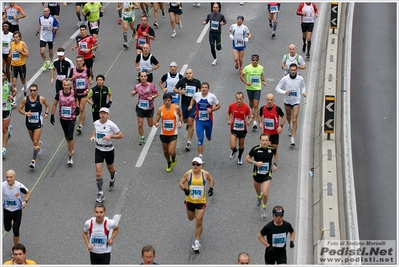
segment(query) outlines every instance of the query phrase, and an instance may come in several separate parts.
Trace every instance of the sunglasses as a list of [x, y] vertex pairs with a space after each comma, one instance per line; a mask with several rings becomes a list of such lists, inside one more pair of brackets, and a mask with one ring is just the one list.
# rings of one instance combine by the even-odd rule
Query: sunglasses
[[30, 92], [36, 92], [38, 90], [30, 90]]
[[259, 61], [259, 59], [252, 59], [252, 61]]
[[192, 166], [201, 166], [203, 164], [196, 163], [192, 163]]

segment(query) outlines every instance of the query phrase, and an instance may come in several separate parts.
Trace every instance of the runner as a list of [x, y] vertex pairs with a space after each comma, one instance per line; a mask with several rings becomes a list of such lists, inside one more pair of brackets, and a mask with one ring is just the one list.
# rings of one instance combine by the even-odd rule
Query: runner
[[114, 190], [115, 176], [116, 171], [115, 169], [114, 162], [115, 152], [114, 147], [114, 143], [112, 139], [122, 139], [123, 135], [116, 124], [109, 120], [109, 108], [101, 108], [99, 114], [100, 112], [100, 119], [94, 122], [94, 129], [89, 141], [95, 143], [95, 159], [96, 177], [96, 181], [98, 192], [96, 202], [101, 202], [105, 199], [103, 191], [103, 183], [102, 172], [103, 162], [105, 159], [110, 176], [108, 191]]
[[212, 9], [212, 13], [208, 14], [206, 19], [207, 20], [203, 21], [203, 25], [205, 25], [210, 21], [209, 41], [211, 49], [211, 53], [214, 59], [212, 63], [213, 66], [217, 64], [218, 60], [216, 55], [215, 46], [219, 52], [222, 48], [222, 35], [221, 26], [225, 25], [227, 23], [225, 18], [224, 15], [219, 12], [220, 8], [220, 4], [218, 3], [214, 3]]
[[[94, 212], [95, 216], [85, 222], [83, 232], [83, 238], [87, 247], [90, 252], [90, 260], [91, 264], [110, 264], [112, 247], [114, 240], [119, 232], [119, 227], [116, 221], [110, 219], [106, 216], [106, 209], [103, 203], [96, 203], [94, 207]], [[109, 236], [109, 232], [112, 230], [111, 236]]]
[[175, 93], [174, 90], [175, 86], [178, 82], [178, 81], [184, 77], [181, 74], [177, 72], [178, 66], [176, 62], [171, 62], [169, 67], [170, 71], [162, 76], [161, 80], [159, 81], [159, 85], [165, 94], [166, 93], [170, 94], [172, 97], [172, 104], [174, 104], [179, 105], [180, 99], [180, 94]]
[[306, 59], [310, 60], [310, 54], [311, 42], [312, 34], [314, 26], [315, 18], [318, 18], [318, 10], [315, 3], [309, 2], [305, 2], [300, 4], [297, 10], [297, 15], [301, 16], [301, 23], [302, 37], [303, 43], [302, 52], [306, 53]]
[[280, 3], [278, 2], [269, 2], [267, 5], [268, 10], [269, 14], [269, 26], [272, 30], [273, 31], [271, 37], [272, 38], [276, 37], [275, 32], [277, 27], [279, 11], [280, 11]]
[[[87, 97], [87, 103], [88, 103], [93, 106], [92, 107], [92, 112], [93, 122], [100, 119], [99, 112], [99, 110], [103, 107], [105, 107], [110, 108], [112, 103], [113, 97], [112, 92], [110, 88], [104, 85], [105, 81], [105, 77], [103, 74], [99, 74], [96, 78], [97, 85], [90, 89], [90, 90]], [[108, 98], [108, 103], [107, 100], [107, 96]]]
[[164, 104], [158, 109], [156, 119], [155, 128], [160, 126], [159, 120], [162, 118], [161, 132], [160, 137], [162, 143], [163, 151], [167, 164], [166, 171], [171, 172], [173, 167], [177, 164], [176, 155], [176, 149], [178, 130], [182, 125], [182, 113], [180, 108], [178, 105], [172, 104], [172, 96], [167, 93], [163, 95], [163, 100]]
[[188, 110], [189, 105], [190, 107], [191, 100], [194, 94], [201, 91], [201, 82], [197, 79], [194, 78], [194, 74], [192, 69], [187, 69], [185, 73], [187, 77], [180, 79], [173, 89], [174, 92], [182, 95], [181, 102], [181, 106], [183, 117], [183, 121], [186, 125], [186, 129], [188, 132], [188, 138], [186, 148], [185, 146], [186, 151], [191, 151], [191, 143], [194, 132], [194, 121], [196, 110], [196, 106], [194, 105], [191, 110]]
[[154, 22], [153, 26], [157, 28], [159, 27], [158, 18], [158, 12], [160, 6], [160, 8], [162, 13], [162, 17], [165, 18], [165, 12], [164, 3], [162, 2], [151, 2], [153, 3], [154, 17]]
[[[242, 166], [242, 156], [244, 149], [245, 138], [247, 133], [247, 125], [249, 126], [252, 120], [250, 108], [244, 103], [244, 95], [241, 91], [236, 94], [236, 102], [230, 104], [226, 115], [227, 123], [230, 127], [230, 148], [232, 151], [230, 154], [230, 159], [234, 159], [237, 152], [239, 152], [237, 164]], [[237, 140], [239, 144], [239, 149], [236, 148]]]
[[[253, 170], [254, 187], [257, 195], [257, 201], [256, 205], [261, 206], [261, 218], [267, 218], [267, 214], [266, 210], [268, 198], [268, 194], [272, 177], [272, 172], [277, 170], [277, 165], [275, 162], [273, 165], [273, 169], [271, 168], [272, 164], [273, 158], [275, 159], [276, 155], [276, 151], [274, 147], [270, 146], [270, 135], [266, 134], [260, 134], [260, 145], [254, 146], [249, 153], [246, 158], [246, 162], [250, 164], [254, 165]], [[261, 205], [263, 199], [263, 204]]]
[[203, 228], [202, 223], [204, 217], [206, 205], [206, 193], [205, 189], [207, 180], [209, 184], [208, 196], [211, 197], [213, 193], [214, 180], [209, 172], [202, 169], [203, 162], [200, 157], [195, 157], [192, 161], [192, 169], [191, 169], [185, 173], [179, 183], [180, 189], [184, 191], [186, 198], [185, 202], [186, 206], [188, 219], [191, 221], [195, 219], [196, 223], [195, 230], [194, 228], [195, 240], [193, 247], [194, 252], [199, 253], [199, 249], [201, 245], [199, 241], [200, 239]]
[[297, 49], [296, 45], [294, 44], [290, 44], [289, 47], [289, 53], [284, 55], [282, 61], [281, 65], [283, 70], [284, 70], [284, 75], [290, 74], [289, 67], [292, 63], [295, 63], [299, 69], [297, 73], [300, 75], [299, 70], [305, 70], [306, 68], [306, 64], [302, 56], [296, 53]]
[[138, 24], [136, 28], [136, 32], [134, 36], [134, 37], [136, 41], [136, 54], [138, 55], [143, 52], [143, 45], [146, 44], [150, 45], [150, 40], [156, 41], [155, 40], [155, 31], [148, 24], [148, 17], [146, 16], [142, 16], [141, 20], [141, 24]]
[[151, 83], [147, 81], [147, 76], [146, 72], [140, 72], [140, 83], [135, 86], [131, 93], [132, 97], [138, 94], [138, 102], [135, 109], [138, 123], [138, 130], [140, 137], [139, 145], [141, 146], [145, 144], [144, 129], [143, 124], [144, 126], [144, 118], [147, 118], [147, 123], [149, 127], [153, 127], [154, 104], [154, 100], [159, 94], [155, 86]]
[[67, 143], [68, 149], [68, 165], [71, 166], [73, 165], [73, 161], [74, 145], [73, 135], [76, 119], [80, 112], [78, 97], [76, 90], [71, 90], [72, 84], [69, 80], [64, 80], [62, 85], [64, 89], [57, 92], [52, 107], [50, 121], [53, 126], [55, 122], [54, 114], [57, 108], [57, 104], [59, 104], [59, 111], [60, 123], [62, 127], [64, 134], [65, 139]]
[[[42, 141], [40, 141], [40, 137], [43, 126], [43, 117], [46, 119], [48, 117], [50, 106], [46, 99], [38, 94], [38, 85], [34, 84], [29, 86], [30, 94], [21, 100], [18, 110], [19, 113], [25, 115], [26, 119], [25, 123], [30, 137], [32, 141], [33, 145], [33, 154], [31, 162], [29, 166], [32, 170], [35, 169], [36, 159], [38, 155], [42, 153]], [[43, 103], [45, 106], [45, 111], [44, 116], [42, 116], [42, 107]]]
[[88, 94], [89, 90], [89, 85], [92, 85], [92, 74], [88, 68], [84, 64], [84, 58], [81, 56], [77, 56], [76, 61], [76, 66], [72, 70], [73, 76], [72, 74], [73, 88], [77, 92], [78, 106], [81, 107], [79, 120], [79, 124], [76, 130], [78, 133], [82, 133], [83, 126], [85, 119], [85, 108], [87, 99], [86, 98]]
[[179, 28], [182, 29], [182, 25], [181, 18], [180, 18], [183, 12], [182, 7], [182, 3], [180, 2], [169, 2], [169, 9], [168, 9], [170, 20], [171, 27], [173, 32], [172, 33], [171, 37], [175, 39], [176, 35], [175, 25], [179, 25]]
[[99, 29], [100, 25], [100, 18], [103, 17], [103, 7], [101, 3], [102, 2], [87, 2], [84, 6], [82, 10], [82, 14], [86, 17], [87, 17], [88, 25], [90, 34], [94, 37], [94, 39], [98, 40]]
[[11, 42], [11, 46], [9, 54], [9, 58], [11, 58], [11, 66], [12, 84], [14, 89], [17, 89], [17, 79], [19, 74], [24, 90], [24, 95], [25, 97], [27, 92], [26, 71], [26, 60], [29, 56], [29, 52], [28, 47], [25, 42], [22, 41], [22, 33], [16, 30], [13, 34], [14, 41]]
[[8, 142], [8, 140], [11, 136], [11, 132], [13, 127], [10, 124], [12, 112], [12, 106], [11, 104], [14, 100], [16, 96], [17, 92], [12, 86], [12, 84], [6, 81], [6, 74], [4, 70], [2, 73], [2, 130], [3, 133], [2, 138], [3, 136], [2, 143], [3, 143], [2, 150], [2, 157], [5, 158], [6, 156], [6, 150]]
[[259, 55], [253, 54], [251, 57], [252, 63], [246, 66], [242, 72], [240, 76], [241, 81], [245, 83], [246, 87], [247, 94], [249, 99], [249, 105], [251, 109], [254, 118], [253, 124], [253, 128], [255, 131], [258, 127], [257, 123], [258, 121], [258, 108], [262, 87], [267, 85], [264, 78], [264, 69], [262, 65], [258, 64], [259, 60]]
[[27, 254], [25, 246], [23, 244], [17, 243], [19, 244], [15, 244], [12, 249], [13, 258], [11, 260], [4, 262], [4, 265], [36, 265], [36, 262], [32, 260], [26, 259]]
[[133, 37], [135, 34], [135, 24], [134, 26], [135, 16], [134, 3], [132, 2], [118, 2], [118, 6], [117, 10], [120, 11], [122, 15], [120, 19], [122, 26], [123, 30], [123, 36], [124, 42], [123, 47], [127, 49], [129, 48], [128, 44], [128, 40], [127, 36], [128, 26], [130, 26], [130, 27], [133, 32]]
[[[14, 170], [11, 169], [6, 172], [5, 176], [6, 180], [2, 184], [3, 208], [3, 214], [4, 228], [7, 233], [13, 228], [13, 241], [14, 245], [18, 244], [20, 237], [20, 233], [19, 229], [21, 224], [22, 215], [22, 211], [26, 206], [31, 196], [31, 193], [26, 186], [16, 180], [16, 174]], [[25, 195], [24, 201], [21, 196], [21, 193]]]
[[8, 30], [11, 28], [11, 24], [6, 21], [2, 23], [3, 34], [2, 32], [2, 69], [6, 71], [6, 75], [7, 81], [11, 82], [11, 74], [10, 70], [11, 66], [11, 59], [9, 56], [10, 49], [11, 45], [11, 43], [13, 40], [13, 33]]
[[242, 24], [244, 20], [244, 16], [240, 15], [238, 16], [237, 17], [237, 23], [232, 25], [228, 31], [229, 37], [232, 41], [233, 53], [233, 57], [235, 64], [235, 69], [239, 69], [239, 73], [241, 74], [242, 70], [244, 53], [246, 46], [247, 43], [251, 37], [252, 36], [247, 26]]
[[94, 56], [93, 51], [95, 51], [98, 47], [98, 41], [92, 36], [87, 34], [87, 26], [85, 25], [81, 25], [80, 28], [80, 35], [76, 36], [76, 43], [72, 48], [73, 51], [77, 49], [78, 47], [78, 55], [83, 57], [84, 59], [84, 64], [91, 72], [91, 76], [93, 76], [93, 62]]
[[250, 263], [250, 258], [249, 254], [245, 252], [242, 252], [238, 254], [238, 255], [237, 263], [235, 264], [242, 265], [249, 265]]
[[284, 100], [285, 109], [287, 116], [288, 128], [288, 132], [291, 137], [290, 143], [292, 147], [295, 146], [295, 137], [297, 129], [297, 120], [299, 112], [301, 99], [301, 95], [306, 97], [306, 88], [304, 80], [301, 75], [297, 75], [297, 65], [294, 63], [292, 63], [289, 68], [290, 68], [290, 74], [283, 77], [279, 82], [275, 89], [277, 93], [284, 94]]
[[3, 21], [7, 21], [11, 23], [11, 25], [10, 32], [14, 33], [16, 31], [20, 31], [19, 28], [20, 19], [22, 19], [26, 17], [26, 15], [23, 9], [19, 6], [14, 3], [16, 2], [10, 2], [9, 1], [8, 6], [5, 7], [4, 12]]
[[72, 69], [75, 67], [73, 62], [72, 61], [72, 60], [65, 56], [65, 50], [62, 46], [57, 49], [57, 57], [53, 62], [53, 66], [54, 66], [51, 72], [51, 76], [50, 85], [54, 85], [54, 77], [56, 81], [55, 85], [56, 93], [58, 93], [58, 91], [62, 90], [62, 83], [65, 79], [70, 80], [71, 80], [73, 73]]
[[208, 141], [211, 141], [212, 130], [213, 126], [213, 112], [220, 109], [220, 103], [214, 94], [209, 93], [210, 88], [209, 83], [203, 82], [201, 85], [201, 91], [194, 94], [187, 111], [190, 111], [195, 104], [197, 111], [195, 116], [196, 124], [196, 131], [198, 138], [198, 150], [199, 156], [203, 161], [203, 151], [204, 135], [204, 131]]
[[[43, 10], [44, 14], [39, 17], [39, 22], [36, 34], [37, 38], [40, 34], [40, 53], [44, 63], [43, 62], [42, 71], [44, 71], [48, 69], [51, 70], [53, 69], [53, 61], [54, 51], [53, 53], [54, 38], [59, 28], [59, 24], [57, 20], [54, 16], [50, 15], [50, 10], [47, 6]], [[48, 43], [49, 55], [49, 60], [48, 62], [45, 53], [46, 46]]]
[[[276, 150], [274, 163], [277, 164], [278, 160], [278, 153], [279, 135], [282, 131], [283, 126], [286, 120], [286, 118], [281, 108], [274, 104], [275, 100], [274, 95], [270, 93], [266, 97], [266, 104], [260, 108], [259, 117], [260, 118], [259, 123], [259, 128], [263, 129], [263, 133], [270, 135], [270, 140], [271, 144]], [[281, 117], [281, 120], [278, 118]]]
[[290, 248], [294, 248], [295, 232], [292, 226], [289, 222], [283, 220], [284, 210], [282, 206], [275, 206], [273, 209], [273, 221], [272, 221], [265, 225], [258, 235], [259, 241], [266, 247], [264, 256], [265, 264], [287, 264], [286, 246], [287, 238], [288, 233], [290, 233]]
[[136, 70], [139, 71], [138, 76], [138, 78], [141, 72], [146, 72], [148, 77], [147, 81], [151, 83], [153, 82], [153, 71], [159, 68], [159, 63], [157, 59], [150, 53], [150, 47], [148, 44], [144, 44], [142, 48], [142, 53], [138, 54], [136, 57], [135, 63], [136, 67]]

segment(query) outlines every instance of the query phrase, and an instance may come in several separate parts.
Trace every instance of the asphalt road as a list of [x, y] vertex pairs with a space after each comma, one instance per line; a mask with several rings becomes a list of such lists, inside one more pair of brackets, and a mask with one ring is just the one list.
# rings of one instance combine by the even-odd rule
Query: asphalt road
[[[158, 132], [155, 136], [141, 167], [135, 167], [143, 149], [138, 145], [139, 137], [134, 109], [137, 99], [130, 97], [130, 92], [136, 83], [134, 65], [135, 51], [133, 43], [130, 39], [130, 50], [124, 50], [121, 26], [117, 24], [116, 3], [107, 3], [99, 36], [99, 47], [94, 65], [94, 74], [106, 74], [106, 83], [113, 91], [114, 99], [109, 118], [118, 125], [124, 135], [124, 139], [116, 141], [116, 189], [112, 192], [104, 191], [108, 217], [121, 213], [120, 231], [112, 251], [112, 264], [137, 264], [141, 262], [141, 247], [151, 243], [156, 249], [156, 262], [166, 264], [228, 264], [235, 263], [238, 252], [245, 251], [249, 253], [253, 264], [263, 264], [264, 247], [257, 239], [258, 232], [271, 218], [270, 209], [277, 204], [285, 207], [285, 220], [296, 224], [298, 174], [301, 126], [297, 134], [297, 145], [294, 149], [290, 148], [286, 126], [280, 138], [278, 171], [273, 175], [268, 206], [269, 217], [266, 221], [260, 217], [260, 209], [255, 207], [255, 196], [252, 180], [252, 166], [246, 163], [240, 167], [229, 158], [229, 129], [225, 120], [228, 105], [235, 100], [235, 93], [245, 89], [234, 66], [227, 30], [239, 14], [244, 15], [246, 24], [253, 36], [246, 50], [245, 65], [250, 64], [250, 54], [260, 54], [260, 64], [264, 66], [267, 85], [262, 92], [262, 106], [267, 93], [272, 92], [283, 74], [280, 65], [282, 56], [288, 52], [288, 44], [295, 43], [300, 48], [302, 44], [299, 19], [295, 14], [298, 4], [282, 4], [276, 39], [270, 39], [271, 31], [268, 27], [266, 4], [250, 3], [241, 6], [237, 3], [223, 3], [222, 12], [227, 20], [227, 25], [223, 27], [223, 48], [218, 54], [219, 62], [217, 66], [211, 66], [212, 58], [206, 33], [204, 39], [197, 41], [204, 27], [202, 22], [210, 11], [209, 3], [203, 3], [199, 9], [188, 3], [184, 5], [182, 18], [183, 28], [177, 30], [177, 37], [172, 39], [168, 18], [160, 18], [160, 27], [156, 31], [156, 41], [152, 41], [152, 52], [162, 65], [154, 74], [154, 81], [159, 81], [163, 74], [167, 72], [170, 61], [177, 61], [180, 70], [185, 64], [194, 70], [194, 77], [210, 83], [210, 91], [216, 94], [221, 103], [221, 110], [214, 113], [214, 128], [211, 142], [205, 141], [204, 157], [206, 170], [210, 171], [215, 180], [215, 195], [209, 199], [204, 222], [200, 254], [194, 254], [192, 250], [194, 222], [187, 221], [184, 203], [184, 195], [178, 186], [179, 179], [191, 166], [191, 159], [197, 155], [195, 141], [191, 153], [184, 150], [187, 134], [184, 129], [180, 131], [177, 148], [177, 165], [170, 174], [165, 172], [165, 164]], [[16, 171], [17, 179], [32, 190], [32, 198], [23, 213], [20, 242], [27, 246], [29, 257], [41, 264], [89, 264], [89, 254], [82, 238], [83, 223], [92, 216], [97, 191], [95, 183], [94, 152], [93, 144], [89, 140], [92, 129], [91, 113], [86, 111], [86, 121], [81, 135], [75, 134], [74, 167], [67, 167], [67, 148], [58, 119], [53, 127], [47, 119], [42, 134], [43, 152], [38, 158], [34, 172], [28, 168], [32, 152], [32, 144], [28, 136], [24, 123], [25, 118], [15, 111], [11, 120], [14, 130], [7, 148], [7, 158], [3, 160], [3, 173], [11, 168]], [[20, 22], [23, 38], [29, 46], [30, 56], [27, 63], [29, 81], [43, 65], [39, 52], [39, 40], [35, 37], [37, 18], [43, 12], [40, 3], [21, 3], [28, 16]], [[61, 28], [55, 41], [55, 49], [63, 45], [67, 50], [66, 56], [74, 60], [76, 53], [70, 49], [75, 40], [69, 37], [75, 33], [76, 18], [73, 3], [61, 8], [60, 22]], [[54, 96], [54, 87], [49, 85], [50, 71], [38, 74], [34, 82], [39, 85], [39, 92], [52, 104]], [[9, 258], [12, 245], [12, 233], [4, 233], [3, 238], [3, 261]], [[250, 130], [246, 139], [245, 156], [251, 147], [258, 144], [260, 132]], [[294, 249], [288, 249], [288, 262], [293, 263]], [[282, 96], [276, 96], [276, 103], [282, 107]], [[163, 103], [159, 97], [156, 101], [156, 108]], [[150, 128], [145, 126], [146, 138], [150, 133]], [[106, 182], [108, 175], [104, 166], [104, 178]], [[301, 73], [306, 79], [308, 74], [306, 70]], [[302, 119], [302, 111], [299, 118], [299, 126]], [[142, 13], [137, 10], [136, 18]], [[152, 12], [149, 21], [153, 23]]]
[[[351, 108], [353, 167], [355, 180], [359, 230], [360, 240], [396, 240], [397, 230], [397, 111], [397, 37], [394, 33], [397, 29], [397, 3], [377, 4], [367, 4], [355, 4], [353, 25], [351, 91]], [[377, 7], [384, 16], [377, 20], [372, 19], [372, 13]], [[364, 42], [365, 32], [372, 33], [373, 37]], [[390, 25], [388, 30], [385, 25]], [[389, 61], [393, 64], [385, 64]]]

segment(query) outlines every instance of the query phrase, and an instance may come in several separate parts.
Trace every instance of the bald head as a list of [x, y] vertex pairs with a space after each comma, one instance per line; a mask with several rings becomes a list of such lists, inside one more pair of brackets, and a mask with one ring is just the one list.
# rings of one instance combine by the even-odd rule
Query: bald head
[[290, 46], [289, 44], [289, 50], [290, 56], [295, 56], [297, 49], [295, 44], [291, 44]]
[[15, 171], [11, 169], [7, 171], [6, 172], [6, 180], [8, 184], [8, 185], [13, 186], [15, 182], [16, 176]]
[[275, 99], [273, 94], [272, 93], [268, 93], [270, 94], [267, 94], [266, 98], [266, 102], [268, 107], [272, 107], [274, 104]]
[[240, 265], [246, 265], [250, 264], [250, 258], [248, 254], [244, 252], [242, 252], [238, 255], [237, 264]]
[[191, 81], [193, 78], [193, 76], [194, 74], [192, 69], [186, 69], [185, 75], [186, 73], [186, 78]]

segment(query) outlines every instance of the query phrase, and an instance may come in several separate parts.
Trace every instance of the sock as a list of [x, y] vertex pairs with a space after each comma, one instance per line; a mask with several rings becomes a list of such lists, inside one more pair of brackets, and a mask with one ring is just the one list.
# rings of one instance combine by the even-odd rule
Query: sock
[[25, 93], [27, 90], [27, 83], [25, 83], [23, 85]]
[[236, 147], [233, 149], [232, 150], [233, 153], [237, 152], [237, 148]]
[[175, 155], [173, 156], [172, 157], [172, 162], [175, 162], [176, 155]]
[[127, 42], [127, 32], [123, 32], [123, 37], [126, 44]]
[[144, 139], [144, 136], [142, 136], [140, 137]]
[[310, 51], [311, 45], [311, 41], [307, 41], [307, 54], [311, 54], [309, 53]]
[[115, 176], [115, 170], [114, 172], [110, 172], [110, 181], [113, 182], [114, 182]]
[[262, 198], [262, 194], [260, 194], [260, 195], [256, 197], [259, 199], [261, 199]]
[[81, 21], [80, 11], [75, 13], [77, 14], [76, 15], [78, 19], [78, 21]]
[[199, 156], [201, 159], [203, 155], [201, 154], [199, 154]]
[[303, 42], [303, 45], [306, 45], [306, 38], [302, 38]]
[[262, 208], [265, 209], [266, 209], [267, 205], [266, 204], [262, 204]]
[[168, 167], [170, 167], [171, 163], [171, 161], [168, 161]]
[[35, 147], [34, 146], [33, 154], [33, 158], [32, 156], [33, 160], [36, 160], [39, 150], [39, 146]]
[[102, 190], [103, 183], [103, 179], [101, 178], [99, 179], [97, 179], [96, 182], [99, 192], [103, 191]]
[[239, 153], [238, 158], [240, 158], [241, 160], [242, 156], [244, 149], [239, 149]]
[[277, 22], [274, 22], [273, 29], [273, 31], [276, 31], [277, 26]]

